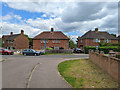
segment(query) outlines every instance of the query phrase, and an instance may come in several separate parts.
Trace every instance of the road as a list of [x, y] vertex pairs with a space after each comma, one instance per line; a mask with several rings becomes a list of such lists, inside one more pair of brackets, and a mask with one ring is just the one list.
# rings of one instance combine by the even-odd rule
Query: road
[[50, 55], [32, 56], [15, 55], [11, 56], [8, 55], [6, 56], [1, 57], [6, 60], [3, 62], [2, 63], [2, 87], [5, 88], [70, 88], [70, 87], [63, 79], [59, 74], [57, 69], [57, 65], [61, 62], [65, 60], [67, 60], [76, 58], [87, 58], [90, 56], [81, 54], [79, 55]]

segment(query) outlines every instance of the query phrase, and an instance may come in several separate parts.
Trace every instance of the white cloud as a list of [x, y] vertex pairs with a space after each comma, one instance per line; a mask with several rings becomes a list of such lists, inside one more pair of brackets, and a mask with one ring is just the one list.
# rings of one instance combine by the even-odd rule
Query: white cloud
[[[51, 26], [55, 28], [55, 30], [60, 30], [65, 32], [66, 33], [75, 31], [78, 32], [75, 36], [71, 36], [73, 37], [80, 36], [87, 32], [88, 30], [92, 30], [96, 27], [100, 28], [100, 30], [106, 30], [110, 32], [111, 33], [117, 33], [117, 14], [118, 16], [117, 7], [117, 3], [98, 3], [92, 2], [94, 3], [84, 2], [80, 3], [76, 2], [55, 2], [18, 2], [7, 2], [8, 6], [15, 9], [19, 10], [23, 10], [28, 11], [32, 13], [36, 12], [41, 13], [39, 12], [46, 13], [41, 17], [45, 17], [49, 16], [51, 18], [49, 19], [43, 19], [36, 17], [36, 19], [32, 19], [32, 18], [26, 20], [22, 20], [22, 17], [18, 15], [11, 15], [11, 18], [8, 14], [8, 19], [15, 18], [20, 21], [23, 22], [23, 25], [17, 24], [12, 24], [8, 22], [3, 22], [4, 30], [7, 30], [3, 33], [7, 34], [12, 30], [16, 32], [17, 33], [22, 28], [24, 28], [25, 32], [29, 34], [30, 36], [34, 36], [40, 32], [44, 30], [49, 30]], [[28, 24], [24, 24], [25, 21]], [[53, 17], [55, 18], [52, 18]]]
[[41, 32], [40, 29], [34, 28], [25, 24], [21, 25], [19, 24], [14, 24], [7, 22], [4, 22], [0, 23], [1, 25], [2, 23], [2, 34], [10, 34], [10, 32], [14, 32], [16, 34], [20, 33], [21, 30], [24, 30], [25, 34], [30, 35], [28, 36], [34, 37], [34, 35], [36, 35]]
[[7, 15], [5, 16], [0, 16], [0, 20], [8, 20], [12, 19], [12, 16], [11, 15]]

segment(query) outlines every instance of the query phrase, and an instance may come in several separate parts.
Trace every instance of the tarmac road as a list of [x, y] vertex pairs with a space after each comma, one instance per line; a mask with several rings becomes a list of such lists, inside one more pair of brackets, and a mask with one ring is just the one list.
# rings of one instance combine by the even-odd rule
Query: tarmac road
[[65, 60], [67, 60], [77, 58], [87, 58], [90, 56], [86, 55], [81, 54], [77, 55], [48, 55], [36, 56], [32, 56], [14, 55], [10, 56], [8, 55], [1, 57], [6, 60], [3, 62], [2, 63], [2, 87], [5, 88], [70, 88], [70, 87], [63, 79], [59, 74], [57, 69], [57, 65], [61, 62]]

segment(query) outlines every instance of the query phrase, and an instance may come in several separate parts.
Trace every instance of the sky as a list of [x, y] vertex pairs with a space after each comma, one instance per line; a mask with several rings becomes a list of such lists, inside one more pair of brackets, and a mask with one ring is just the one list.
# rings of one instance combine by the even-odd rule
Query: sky
[[2, 32], [1, 34], [0, 32], [0, 36], [10, 34], [10, 32], [13, 32], [15, 34], [20, 33], [21, 29], [24, 30], [25, 34], [32, 38], [44, 31], [50, 31], [50, 28], [53, 27], [54, 29], [54, 31], [61, 31], [66, 35], [69, 37], [70, 37], [75, 41], [78, 36], [81, 36], [90, 30], [94, 30], [95, 28], [99, 28], [99, 31], [106, 31], [110, 33], [118, 34], [118, 3], [116, 2], [71, 2], [47, 2], [33, 1], [35, 2], [29, 1], [27, 0], [27, 2], [23, 1], [25, 2], [12, 2], [6, 0], [2, 0], [0, 3], [0, 11], [1, 9], [0, 20], [1, 20], [0, 24]]

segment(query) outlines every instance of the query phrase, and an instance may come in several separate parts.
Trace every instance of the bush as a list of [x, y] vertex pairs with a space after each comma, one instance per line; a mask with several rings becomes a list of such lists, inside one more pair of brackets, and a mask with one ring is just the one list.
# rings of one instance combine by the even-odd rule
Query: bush
[[45, 48], [48, 50], [52, 50], [52, 48]]
[[62, 47], [58, 48], [61, 49], [65, 49]]
[[[102, 51], [106, 54], [108, 54], [110, 50], [113, 50], [115, 52], [120, 52], [119, 46], [101, 46], [103, 47], [99, 47], [98, 50], [101, 51]], [[97, 47], [93, 47], [89, 46], [91, 47], [87, 46], [83, 49], [85, 50], [85, 54], [88, 54], [89, 53], [89, 49], [94, 50], [95, 52], [96, 48]]]
[[117, 56], [115, 57], [120, 59], [120, 55], [115, 55]]
[[110, 43], [106, 43], [103, 45], [101, 46], [120, 46], [120, 43], [113, 43], [115, 44]]
[[97, 47], [91, 46], [87, 46], [84, 48], [85, 54], [88, 54], [89, 53], [89, 49], [94, 50], [95, 52], [96, 48]]
[[119, 46], [101, 46], [103, 47], [99, 47], [99, 51], [102, 51], [106, 54], [108, 54], [110, 50], [113, 50], [115, 52], [119, 52], [120, 51], [118, 47]]

